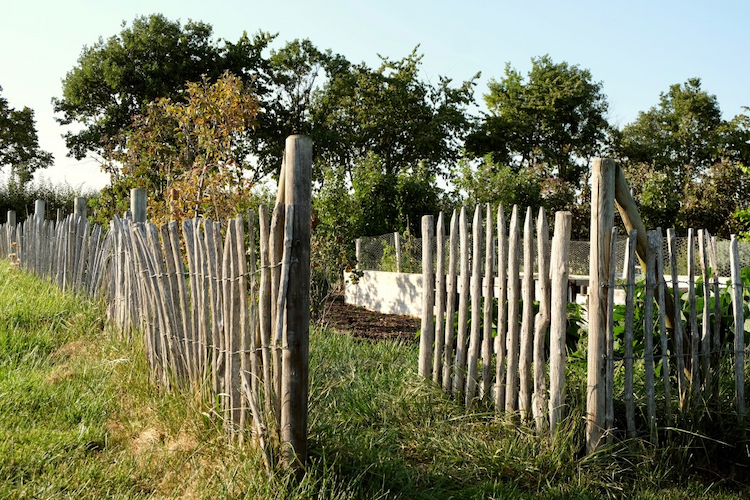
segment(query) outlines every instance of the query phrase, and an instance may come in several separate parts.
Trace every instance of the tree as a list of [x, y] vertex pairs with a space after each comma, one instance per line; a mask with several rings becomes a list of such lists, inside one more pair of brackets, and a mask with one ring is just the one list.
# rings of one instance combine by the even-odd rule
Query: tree
[[702, 89], [700, 79], [692, 78], [681, 84], [672, 85], [667, 92], [660, 94], [659, 104], [639, 114], [635, 121], [616, 133], [616, 147], [635, 198], [647, 227], [676, 227], [679, 231], [691, 227], [706, 228], [714, 234], [726, 237], [738, 227], [733, 214], [746, 209], [748, 174], [745, 168], [750, 163], [750, 119], [744, 115], [739, 115], [728, 121], [722, 119], [717, 97]]
[[659, 105], [653, 107], [646, 112], [640, 112], [634, 123], [624, 126], [621, 136], [621, 154], [632, 164], [648, 164], [675, 180], [677, 189], [681, 192], [711, 166], [720, 160], [723, 129], [720, 109], [716, 97], [702, 90], [700, 79], [692, 78], [684, 84], [671, 85], [667, 93], [661, 93]]
[[10, 167], [12, 176], [22, 185], [30, 181], [33, 172], [41, 168], [45, 168], [51, 165], [53, 161], [53, 156], [39, 147], [33, 109], [26, 107], [20, 110], [10, 107], [6, 98], [0, 96], [0, 168]]
[[246, 88], [238, 77], [227, 72], [213, 84], [205, 76], [201, 81], [188, 83], [182, 101], [174, 101], [168, 98], [158, 99], [149, 105], [145, 114], [137, 116], [121, 140], [127, 147], [122, 150], [114, 150], [108, 153], [108, 167], [112, 176], [112, 183], [103, 190], [99, 203], [99, 217], [105, 220], [126, 208], [126, 202], [130, 188], [143, 187], [149, 191], [149, 210], [153, 221], [179, 220], [201, 216], [221, 220], [247, 209], [250, 204], [252, 181], [244, 176], [246, 161], [244, 141], [247, 131], [256, 127], [260, 103]]
[[145, 114], [147, 105], [158, 98], [168, 98], [179, 101], [186, 83], [200, 81], [204, 76], [213, 81], [227, 70], [240, 77], [246, 82], [253, 81], [259, 94], [265, 93], [265, 59], [260, 55], [274, 37], [260, 31], [252, 39], [245, 34], [235, 43], [213, 40], [211, 25], [190, 21], [183, 27], [179, 21], [170, 21], [162, 15], [135, 18], [130, 28], [124, 24], [121, 33], [84, 48], [76, 66], [63, 79], [62, 97], [53, 99], [54, 111], [62, 115], [56, 120], [64, 126], [75, 123], [83, 126], [80, 131], [64, 134], [71, 155], [81, 160], [88, 152], [103, 153], [106, 146], [112, 149], [123, 148], [123, 143], [114, 141], [131, 123], [134, 116]]
[[419, 72], [422, 57], [415, 51], [397, 62], [383, 57], [381, 66], [374, 70], [363, 64], [351, 65], [340, 62], [315, 97], [311, 117], [316, 148], [323, 164], [343, 165], [351, 170], [357, 161], [373, 152], [379, 158], [385, 175], [397, 175], [422, 161], [431, 174], [447, 174], [446, 165], [458, 159], [462, 137], [469, 123], [466, 107], [473, 102], [473, 86], [478, 75], [456, 87], [451, 86], [451, 80], [443, 77], [434, 85], [420, 79]]
[[526, 79], [507, 63], [503, 79], [489, 81], [489, 92], [483, 96], [488, 109], [477, 128], [467, 139], [466, 146], [470, 153], [481, 157], [491, 152], [495, 162], [511, 166], [516, 170], [523, 168], [541, 169], [546, 177], [561, 179], [578, 190], [584, 183], [590, 160], [605, 151], [607, 133], [609, 126], [605, 117], [608, 105], [600, 82], [593, 82], [589, 71], [567, 63], [554, 63], [549, 55], [532, 59], [532, 67]]

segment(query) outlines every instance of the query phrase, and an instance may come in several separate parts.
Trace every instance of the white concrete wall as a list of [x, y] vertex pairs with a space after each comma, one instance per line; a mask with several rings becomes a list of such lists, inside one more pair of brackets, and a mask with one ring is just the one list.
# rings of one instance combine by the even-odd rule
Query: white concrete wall
[[345, 283], [345, 303], [363, 307], [369, 310], [389, 314], [408, 315], [421, 317], [422, 309], [423, 278], [421, 274], [409, 274], [379, 271], [363, 271], [363, 276], [353, 285], [351, 281], [351, 273], [344, 273]]

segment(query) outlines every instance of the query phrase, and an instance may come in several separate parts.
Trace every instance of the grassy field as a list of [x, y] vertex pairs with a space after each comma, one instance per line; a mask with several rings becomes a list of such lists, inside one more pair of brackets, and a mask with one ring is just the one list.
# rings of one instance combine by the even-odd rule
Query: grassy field
[[228, 445], [217, 419], [202, 401], [189, 395], [167, 393], [152, 384], [138, 342], [127, 343], [108, 336], [103, 324], [103, 306], [80, 301], [1, 263], [0, 275], [0, 498], [309, 498], [332, 499], [363, 498], [451, 499], [472, 498], [747, 498], [747, 469], [739, 467], [735, 478], [727, 471], [710, 470], [709, 447], [696, 436], [686, 448], [683, 441], [655, 450], [640, 440], [619, 444], [586, 458], [581, 455], [581, 415], [570, 415], [555, 439], [543, 438], [486, 408], [465, 409], [416, 377], [416, 344], [359, 341], [329, 330], [316, 330], [311, 337], [310, 465], [301, 484], [285, 474], [264, 472], [259, 452], [251, 445]]

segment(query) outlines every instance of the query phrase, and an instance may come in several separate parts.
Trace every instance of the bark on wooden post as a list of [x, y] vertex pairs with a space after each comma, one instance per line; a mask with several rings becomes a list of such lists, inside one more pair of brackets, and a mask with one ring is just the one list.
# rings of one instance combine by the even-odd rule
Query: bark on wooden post
[[470, 287], [469, 252], [468, 226], [466, 218], [466, 209], [462, 206], [459, 217], [460, 249], [460, 278], [461, 288], [459, 296], [459, 300], [458, 327], [454, 370], [453, 391], [457, 396], [463, 393], [465, 383], [469, 311], [469, 304], [468, 299]]
[[433, 215], [426, 215], [422, 217], [422, 236], [423, 248], [422, 257], [423, 279], [423, 302], [420, 341], [419, 370], [419, 375], [430, 380], [432, 365], [432, 352], [434, 337], [434, 320], [433, 316], [434, 312], [434, 273], [432, 244], [434, 228], [433, 227]]
[[147, 204], [146, 189], [142, 188], [131, 189], [131, 195], [130, 199], [131, 203], [131, 213], [133, 218], [133, 222], [146, 222], [146, 208]]
[[74, 214], [81, 218], [86, 218], [87, 214], [87, 203], [88, 201], [86, 197], [76, 197], [74, 204]]
[[472, 241], [473, 245], [472, 254], [471, 289], [471, 330], [469, 342], [465, 396], [465, 404], [468, 408], [475, 395], [477, 384], [477, 375], [478, 359], [480, 351], [481, 332], [480, 325], [481, 295], [482, 230], [482, 216], [481, 205], [476, 205], [472, 228]]
[[484, 325], [482, 337], [482, 375], [481, 398], [485, 400], [490, 400], [492, 384], [491, 369], [493, 348], [492, 323], [494, 284], [494, 234], [492, 210], [492, 206], [488, 203], [486, 206], [485, 243], [484, 296], [483, 317]]
[[592, 184], [590, 268], [588, 362], [586, 424], [586, 448], [588, 453], [594, 452], [600, 442], [605, 426], [605, 365], [604, 354], [607, 311], [607, 299], [603, 285], [608, 278], [608, 268], [610, 232], [614, 223], [615, 165], [614, 160], [598, 158], [594, 160], [592, 172]]
[[286, 165], [290, 167], [286, 177], [286, 204], [294, 206], [293, 238], [289, 279], [285, 335], [284, 341], [281, 422], [282, 460], [285, 466], [302, 469], [307, 459], [307, 406], [308, 396], [309, 326], [310, 234], [312, 149], [312, 139], [303, 135], [294, 135], [287, 138], [285, 151]]
[[34, 216], [35, 220], [39, 222], [43, 222], [45, 218], [45, 200], [35, 200], [35, 209]]
[[531, 414], [532, 392], [532, 379], [533, 343], [534, 321], [534, 294], [535, 290], [534, 271], [534, 254], [533, 215], [530, 207], [528, 207], [524, 226], [523, 281], [523, 293], [522, 324], [520, 337], [519, 366], [519, 409], [522, 421], [528, 420]]
[[515, 412], [518, 408], [518, 373], [519, 337], [520, 333], [519, 322], [519, 306], [520, 298], [519, 265], [520, 232], [518, 216], [518, 207], [514, 205], [511, 216], [509, 231], [508, 258], [508, 272], [507, 276], [508, 284], [508, 327], [506, 339], [506, 368], [505, 408], [506, 412]]
[[504, 409], [505, 399], [505, 365], [506, 361], [505, 357], [507, 329], [507, 311], [506, 307], [507, 289], [507, 250], [508, 242], [506, 234], [506, 222], [503, 208], [500, 204], [497, 215], [497, 231], [498, 251], [497, 265], [498, 295], [497, 336], [495, 344], [496, 360], [495, 389], [494, 399], [497, 412]]
[[551, 265], [550, 269], [551, 279], [550, 346], [550, 393], [549, 408], [550, 430], [553, 434], [562, 416], [562, 409], [564, 404], [566, 341], [567, 313], [567, 300], [569, 269], [569, 245], [571, 236], [572, 214], [568, 212], [556, 212], [555, 217], [555, 223], [551, 254]]
[[458, 238], [458, 213], [453, 209], [450, 226], [450, 234], [449, 263], [447, 279], [445, 326], [445, 336], [442, 381], [444, 391], [450, 392], [452, 383], [453, 353], [455, 336], [454, 319], [456, 310], [457, 278]]
[[443, 360], [443, 354], [445, 346], [445, 325], [444, 321], [445, 307], [445, 291], [446, 287], [445, 282], [445, 232], [444, 213], [440, 212], [438, 218], [437, 226], [435, 234], [436, 238], [436, 264], [435, 287], [436, 306], [435, 317], [435, 348], [434, 348], [432, 377], [434, 382], [439, 385], [442, 382], [441, 371]]
[[546, 423], [545, 413], [547, 405], [546, 364], [545, 351], [547, 330], [550, 325], [551, 303], [550, 286], [550, 250], [549, 231], [546, 212], [544, 208], [540, 208], [537, 220], [537, 248], [538, 278], [540, 294], [539, 299], [539, 311], [535, 317], [534, 340], [533, 338], [534, 378], [533, 411], [536, 423], [537, 431], [543, 430]]

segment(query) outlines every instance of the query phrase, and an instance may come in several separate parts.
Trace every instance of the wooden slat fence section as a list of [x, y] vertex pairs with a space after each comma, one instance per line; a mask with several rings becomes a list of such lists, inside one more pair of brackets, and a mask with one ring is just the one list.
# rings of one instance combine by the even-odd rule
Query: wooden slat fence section
[[[439, 214], [436, 232], [430, 222], [424, 226], [423, 245], [439, 249], [434, 275], [432, 266], [423, 266], [425, 289], [434, 298], [425, 309], [434, 313], [423, 319], [420, 365], [428, 368], [420, 374], [440, 385], [457, 400], [468, 405], [480, 398], [494, 404], [496, 411], [508, 413], [544, 432], [557, 429], [572, 402], [565, 399], [566, 333], [568, 314], [568, 263], [571, 214], [556, 213], [551, 249], [546, 214], [541, 210], [535, 224], [529, 209], [522, 232], [519, 222], [519, 208], [514, 206], [506, 228], [504, 208], [476, 207], [472, 225], [468, 223], [466, 206], [451, 217], [450, 237], [445, 241], [444, 214]], [[733, 330], [731, 347], [722, 343], [720, 324], [715, 320], [724, 277], [717, 275], [716, 242], [702, 230], [696, 242], [690, 229], [687, 251], [675, 248], [673, 230], [664, 235], [660, 228], [647, 234], [645, 276], [636, 274], [637, 230], [628, 234], [625, 273], [620, 279], [613, 254], [618, 235], [610, 227], [606, 247], [602, 247], [603, 273], [600, 286], [606, 307], [602, 319], [602, 361], [588, 383], [600, 386], [603, 394], [602, 414], [586, 417], [601, 422], [598, 440], [645, 435], [655, 443], [664, 438], [660, 429], [677, 427], [685, 418], [685, 412], [692, 412], [690, 419], [703, 418], [711, 400], [717, 401], [718, 378], [734, 381], [734, 406], [741, 422], [745, 415], [745, 349], [743, 331], [743, 293], [739, 270], [732, 269]], [[686, 310], [668, 331], [667, 296], [679, 289], [674, 301], [678, 311]], [[677, 276], [677, 260], [687, 261], [688, 277]], [[694, 261], [701, 263], [701, 287], [697, 291]], [[725, 257], [737, 266], [739, 256], [731, 254]], [[639, 424], [635, 417], [640, 410], [646, 419]], [[536, 316], [528, 303], [538, 307]], [[671, 274], [665, 276], [665, 263]], [[434, 333], [439, 336], [427, 343]], [[490, 313], [496, 306], [497, 316]]]
[[[494, 402], [499, 411], [519, 412], [526, 421], [532, 418], [541, 429], [559, 422], [564, 399], [564, 370], [556, 370], [554, 384], [548, 384], [545, 340], [553, 317], [556, 322], [558, 348], [554, 352], [556, 363], [561, 364], [565, 357], [565, 322], [567, 318], [567, 261], [571, 214], [560, 213], [556, 250], [551, 252], [546, 213], [542, 210], [537, 218], [535, 243], [533, 214], [527, 210], [522, 249], [517, 206], [513, 208], [508, 235], [502, 206], [495, 212], [477, 205], [470, 230], [465, 208], [452, 216], [449, 243], [444, 242], [443, 213], [437, 217], [436, 248], [440, 249], [436, 267], [440, 276], [434, 276], [432, 265], [423, 266], [426, 289], [438, 294], [425, 310], [434, 310], [435, 314], [423, 319], [420, 347], [420, 375], [434, 381], [467, 405], [478, 399]], [[423, 237], [425, 264], [431, 264], [432, 218], [425, 217]], [[558, 291], [554, 296], [558, 311], [552, 311], [550, 262], [554, 262]], [[545, 279], [538, 287], [534, 279], [535, 245]], [[456, 301], [458, 301], [458, 333], [453, 334]], [[524, 282], [521, 288], [520, 255], [524, 256]], [[542, 309], [535, 317], [533, 303], [541, 299]], [[435, 375], [423, 367], [441, 367], [442, 373]], [[436, 330], [439, 334], [432, 344], [424, 339], [431, 339]], [[557, 392], [553, 397], [548, 390], [552, 385]], [[460, 277], [455, 266], [460, 259]], [[430, 286], [444, 281], [448, 286]], [[555, 408], [554, 417], [550, 415], [549, 406]], [[496, 304], [498, 311], [496, 318], [492, 315]], [[448, 259], [447, 269], [441, 264]]]
[[[229, 220], [224, 224], [206, 219], [184, 220], [181, 229], [174, 221], [161, 226], [114, 217], [107, 232], [75, 213], [54, 223], [35, 216], [16, 226], [14, 214], [9, 214], [9, 222], [0, 226], [0, 253], [22, 268], [45, 277], [67, 291], [104, 298], [111, 329], [124, 339], [141, 335], [152, 378], [167, 387], [200, 393], [222, 421], [230, 438], [243, 440], [246, 432], [254, 432], [261, 445], [267, 467], [272, 467], [276, 458], [291, 469], [301, 467], [306, 457], [309, 306], [309, 290], [301, 284], [309, 281], [309, 242], [311, 141], [303, 136], [291, 136], [286, 143], [292, 152], [288, 161], [290, 189], [280, 188], [273, 224], [269, 227], [267, 207], [260, 207], [257, 224], [255, 212]], [[255, 252], [255, 228], [260, 230], [260, 254]]]

